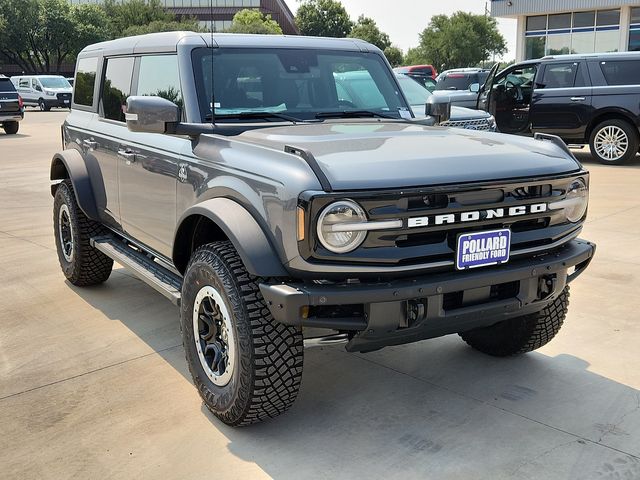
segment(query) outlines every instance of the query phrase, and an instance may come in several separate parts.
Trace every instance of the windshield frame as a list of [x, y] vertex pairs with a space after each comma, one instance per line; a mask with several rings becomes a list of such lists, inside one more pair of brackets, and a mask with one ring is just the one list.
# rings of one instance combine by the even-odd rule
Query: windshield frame
[[[375, 113], [392, 116], [394, 120], [404, 120], [415, 118], [411, 106], [397, 80], [395, 74], [389, 67], [383, 56], [377, 52], [364, 52], [357, 50], [314, 48], [292, 48], [288, 47], [268, 48], [256, 46], [249, 47], [204, 47], [194, 48], [191, 52], [192, 71], [194, 76], [195, 90], [198, 109], [198, 116], [202, 123], [221, 123], [228, 124], [249, 123], [253, 124], [258, 123], [274, 124], [274, 119], [259, 119], [257, 114], [252, 119], [243, 118], [236, 112], [231, 112], [228, 116], [224, 113], [215, 112], [213, 116], [207, 103], [207, 95], [205, 86], [206, 76], [203, 70], [206, 64], [204, 58], [210, 55], [214, 55], [214, 69], [215, 67], [215, 56], [244, 51], [248, 53], [259, 53], [261, 49], [266, 53], [273, 53], [277, 51], [290, 52], [295, 50], [312, 52], [322, 55], [331, 55], [349, 57], [364, 57], [379, 62], [380, 69], [378, 79], [384, 81], [389, 89], [382, 93], [388, 106], [378, 109], [369, 109]], [[347, 109], [328, 105], [322, 108], [282, 110], [276, 110], [272, 107], [267, 106], [263, 108], [246, 108], [245, 112], [255, 114], [272, 112], [285, 114], [291, 116], [302, 117], [300, 123], [307, 121], [314, 120], [319, 113], [343, 110], [348, 113], [352, 110], [357, 111], [366, 110], [361, 107]], [[374, 118], [379, 122], [379, 118], [369, 116], [361, 117], [368, 119]]]

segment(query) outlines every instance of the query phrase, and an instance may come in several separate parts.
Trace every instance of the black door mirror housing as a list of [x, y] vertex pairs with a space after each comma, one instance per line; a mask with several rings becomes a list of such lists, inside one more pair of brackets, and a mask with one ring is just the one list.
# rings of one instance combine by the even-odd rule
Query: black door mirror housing
[[125, 116], [127, 126], [129, 130], [133, 132], [150, 133], [168, 133], [173, 130], [180, 119], [180, 108], [172, 102], [166, 99], [156, 96], [132, 96], [127, 99], [127, 110]]

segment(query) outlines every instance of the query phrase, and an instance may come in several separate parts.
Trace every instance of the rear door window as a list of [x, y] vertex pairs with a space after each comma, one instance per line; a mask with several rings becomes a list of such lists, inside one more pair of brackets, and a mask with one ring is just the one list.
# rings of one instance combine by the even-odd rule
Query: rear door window
[[541, 88], [567, 88], [574, 87], [577, 72], [579, 65], [577, 62], [568, 63], [550, 64], [546, 66], [542, 80], [537, 86]]
[[19, 87], [22, 88], [29, 88], [29, 79], [27, 78], [21, 78], [19, 82]]
[[133, 57], [109, 58], [106, 63], [105, 74], [103, 79], [101, 100], [102, 108], [102, 115], [104, 118], [121, 122], [125, 122], [126, 104], [126, 99], [130, 96], [133, 71], [134, 61]]
[[599, 63], [603, 74], [608, 85], [635, 85], [640, 84], [639, 71], [640, 73], [640, 60], [619, 60], [614, 61], [604, 61]]
[[94, 57], [95, 58], [84, 58], [79, 60], [77, 65], [74, 86], [73, 102], [78, 105], [89, 106], [93, 105], [98, 58]]
[[447, 75], [439, 81], [436, 87], [436, 90], [467, 90], [470, 84], [475, 82], [470, 78], [470, 75], [465, 73], [452, 73]]

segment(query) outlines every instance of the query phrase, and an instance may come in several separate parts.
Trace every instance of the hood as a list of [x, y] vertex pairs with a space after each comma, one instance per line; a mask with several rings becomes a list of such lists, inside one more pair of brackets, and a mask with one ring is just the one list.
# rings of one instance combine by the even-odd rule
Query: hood
[[509, 135], [441, 127], [429, 127], [401, 122], [357, 121], [328, 121], [316, 124], [272, 127], [247, 131], [234, 138], [282, 151], [286, 145], [303, 149], [312, 153], [334, 190], [402, 188], [471, 182], [500, 180], [559, 174], [577, 171], [582, 167], [575, 159], [551, 142]]

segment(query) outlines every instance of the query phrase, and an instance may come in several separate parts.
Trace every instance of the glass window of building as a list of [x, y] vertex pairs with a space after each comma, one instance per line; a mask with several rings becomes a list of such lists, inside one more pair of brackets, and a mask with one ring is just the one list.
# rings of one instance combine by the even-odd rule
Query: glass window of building
[[595, 52], [600, 53], [617, 52], [619, 47], [620, 35], [620, 30], [611, 30], [609, 31], [596, 31], [595, 38]]
[[545, 55], [546, 43], [546, 37], [544, 36], [526, 37], [525, 47], [526, 51], [526, 59], [531, 59], [543, 57]]
[[559, 14], [549, 15], [548, 20], [548, 30], [563, 29], [567, 29], [571, 28], [571, 19], [572, 17], [570, 13], [565, 14]]
[[573, 28], [577, 28], [594, 27], [595, 23], [595, 11], [589, 11], [585, 12], [575, 12], [573, 15]]
[[629, 35], [629, 40], [628, 51], [640, 51], [640, 7], [635, 7], [631, 9], [631, 23]]
[[595, 31], [587, 31], [585, 32], [572, 33], [572, 38], [571, 53], [581, 54], [592, 53], [595, 51]]
[[599, 10], [597, 13], [597, 19], [596, 26], [612, 26], [616, 25], [616, 26], [620, 24], [620, 8], [615, 10]]
[[540, 16], [535, 16], [527, 17], [526, 27], [527, 31], [539, 31], [547, 29], [547, 15], [542, 15]]
[[547, 49], [546, 53], [549, 55], [560, 55], [567, 54], [571, 53], [571, 33], [565, 34], [558, 34], [548, 35], [546, 45]]

